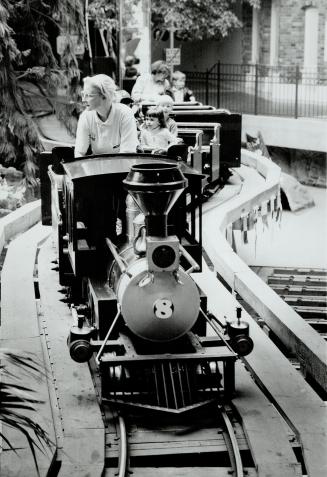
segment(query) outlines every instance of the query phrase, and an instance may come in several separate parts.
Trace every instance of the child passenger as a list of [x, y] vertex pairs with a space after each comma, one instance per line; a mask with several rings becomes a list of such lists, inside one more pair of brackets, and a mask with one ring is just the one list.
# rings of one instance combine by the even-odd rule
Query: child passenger
[[172, 75], [172, 84], [171, 91], [175, 102], [194, 102], [195, 98], [193, 92], [185, 86], [186, 76], [183, 72], [179, 71], [175, 71]]
[[156, 102], [156, 106], [162, 108], [164, 113], [164, 117], [166, 122], [166, 126], [169, 131], [170, 131], [176, 138], [178, 134], [178, 130], [177, 123], [170, 116], [171, 113], [173, 109], [174, 102], [171, 96], [166, 95], [162, 95]]
[[166, 152], [169, 146], [177, 143], [176, 137], [168, 130], [165, 119], [163, 109], [158, 107], [150, 107], [147, 111], [144, 123], [142, 127], [140, 137], [140, 141], [141, 147], [148, 150], [151, 149], [153, 153], [162, 153]]

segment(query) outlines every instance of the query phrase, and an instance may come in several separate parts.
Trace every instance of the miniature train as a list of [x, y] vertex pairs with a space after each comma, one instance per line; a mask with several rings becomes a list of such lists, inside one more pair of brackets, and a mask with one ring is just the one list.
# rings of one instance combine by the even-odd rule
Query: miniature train
[[[95, 358], [101, 378], [102, 399], [154, 409], [179, 412], [202, 405], [220, 396], [233, 394], [235, 386], [234, 367], [237, 356], [249, 354], [253, 347], [248, 325], [240, 317], [228, 324], [228, 329], [220, 328], [218, 320], [207, 312], [207, 298], [194, 282], [193, 273], [200, 273], [202, 264], [202, 204], [203, 175], [183, 162], [166, 157], [147, 154], [121, 154], [113, 155], [90, 156], [71, 161], [61, 160], [59, 175], [49, 168], [49, 174], [52, 185], [52, 223], [56, 225], [58, 243], [59, 281], [69, 292], [73, 322], [68, 339], [69, 352], [74, 361], [85, 362]], [[208, 321], [216, 336], [206, 337], [206, 327]], [[48, 162], [53, 162], [50, 155]]]

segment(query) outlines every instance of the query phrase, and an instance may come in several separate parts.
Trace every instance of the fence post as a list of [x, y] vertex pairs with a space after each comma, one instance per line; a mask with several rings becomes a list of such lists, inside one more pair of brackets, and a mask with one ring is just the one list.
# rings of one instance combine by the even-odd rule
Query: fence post
[[254, 114], [257, 115], [258, 113], [258, 64], [255, 64], [255, 86], [254, 103]]
[[206, 82], [205, 99], [205, 104], [209, 105], [209, 71], [207, 67], [206, 72]]
[[296, 76], [295, 93], [295, 109], [294, 116], [296, 120], [298, 117], [298, 90], [300, 75], [299, 67], [297, 64], [296, 69]]
[[220, 59], [217, 64], [217, 108], [220, 108], [220, 83], [221, 79], [220, 70], [221, 72], [220, 66], [221, 68]]

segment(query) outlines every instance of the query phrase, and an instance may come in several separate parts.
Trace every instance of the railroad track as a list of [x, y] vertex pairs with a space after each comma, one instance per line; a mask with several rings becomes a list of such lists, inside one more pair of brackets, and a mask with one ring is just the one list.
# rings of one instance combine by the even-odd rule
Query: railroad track
[[[218, 410], [209, 408], [205, 413], [196, 413], [187, 417], [183, 416], [177, 419], [157, 418], [155, 427], [150, 429], [144, 418], [133, 417], [128, 419], [130, 459], [130, 469], [139, 476], [143, 475], [143, 471], [152, 467], [161, 467], [162, 475], [166, 467], [179, 468], [182, 475], [198, 476], [208, 472], [210, 467], [212, 473], [219, 472], [227, 475], [232, 472], [239, 477], [243, 474], [243, 463], [247, 459], [242, 459], [241, 455], [250, 454], [242, 428], [237, 425], [237, 432], [229, 421], [228, 433], [224, 428], [222, 424], [218, 422]], [[254, 462], [247, 464], [246, 470], [250, 475], [254, 474]], [[170, 475], [174, 475], [171, 470]]]
[[106, 448], [106, 469], [107, 475], [116, 472], [120, 477], [124, 477], [130, 473], [138, 477], [154, 474], [155, 467], [158, 475], [176, 475], [171, 469], [179, 469], [179, 475], [197, 477], [204, 475], [233, 475], [240, 477], [246, 474], [252, 476], [256, 475], [254, 463], [249, 458], [250, 453], [242, 427], [236, 421], [231, 411], [227, 411], [224, 407], [212, 406], [201, 412], [192, 413], [187, 416], [156, 416], [155, 421], [151, 424], [146, 414], [129, 411], [125, 414], [116, 413], [116, 434], [110, 432], [112, 424], [111, 411], [106, 411], [108, 426]]
[[[53, 248], [49, 244], [50, 258], [47, 254], [45, 264], [42, 249], [38, 244], [37, 232], [33, 234], [35, 242], [33, 247], [37, 258], [31, 276], [33, 295], [29, 297], [35, 304], [37, 326], [48, 376], [53, 385], [49, 391], [49, 403], [51, 410], [46, 417], [49, 421], [51, 414], [53, 422], [49, 425], [55, 430], [56, 442], [55, 460], [48, 464], [51, 469], [43, 474], [52, 477], [64, 475], [77, 476], [87, 467], [91, 475], [101, 475], [100, 466], [104, 467], [106, 476], [116, 475], [126, 477], [132, 472], [135, 477], [158, 475], [175, 475], [175, 468], [179, 468], [179, 476], [214, 476], [219, 468], [219, 475], [226, 477], [232, 473], [237, 477], [242, 477], [245, 473], [250, 477], [256, 476], [253, 460], [249, 459], [250, 452], [241, 424], [237, 420], [230, 406], [227, 410], [224, 406], [208, 407], [203, 412], [184, 415], [178, 418], [164, 415], [155, 417], [149, 425], [148, 413], [117, 409], [112, 405], [102, 404], [100, 397], [100, 382], [95, 366], [74, 364], [70, 359], [66, 344], [67, 331], [70, 325], [70, 312], [63, 289], [58, 284], [57, 266]], [[21, 235], [18, 245], [13, 244], [9, 259], [13, 266], [20, 262], [24, 267], [24, 239]], [[101, 438], [92, 434], [90, 427], [99, 427], [100, 414], [104, 431], [104, 453], [96, 461], [92, 456], [101, 445]], [[69, 456], [77, 453], [79, 445], [85, 444], [90, 449], [85, 453], [91, 457], [84, 463], [79, 453], [79, 462], [72, 465]], [[15, 470], [15, 476], [35, 476], [35, 470], [32, 463], [29, 469]], [[79, 411], [76, 405], [76, 397], [85, 402], [85, 408]], [[12, 476], [6, 470], [12, 466], [12, 458], [9, 463], [5, 463], [3, 477]], [[87, 377], [88, 373], [94, 385], [92, 398]], [[44, 280], [44, 273], [52, 275], [51, 281]], [[63, 388], [70, 389], [71, 395], [62, 394]], [[81, 383], [81, 388], [77, 392], [76, 383]], [[12, 287], [12, 298], [17, 293]], [[32, 257], [28, 258], [30, 268], [32, 263]], [[42, 461], [42, 456], [38, 455], [38, 461]], [[6, 249], [2, 257], [5, 261]], [[84, 431], [90, 438], [89, 443]], [[54, 300], [58, 303], [54, 309]]]
[[270, 287], [308, 323], [327, 341], [327, 270], [321, 269], [297, 268], [288, 268], [274, 268], [267, 277], [267, 282]]
[[[46, 368], [51, 371], [48, 376], [48, 399], [44, 405], [47, 409], [46, 420], [56, 445], [50, 457], [37, 454], [41, 463], [41, 475], [49, 477], [76, 477], [82, 475], [127, 477], [131, 472], [134, 477], [171, 477], [221, 477], [236, 476], [261, 477], [269, 474], [273, 477], [299, 477], [306, 474], [313, 477], [323, 477], [323, 466], [318, 461], [318, 474], [315, 470], [319, 445], [310, 441], [317, 432], [317, 443], [324, 445], [318, 430], [302, 436], [301, 424], [287, 425], [294, 420], [277, 397], [271, 396], [271, 390], [267, 389], [262, 392], [253, 379], [252, 362], [247, 372], [242, 362], [237, 362], [236, 373], [237, 392], [233, 401], [221, 407], [209, 406], [200, 412], [171, 417], [165, 414], [147, 415], [130, 410], [116, 409], [101, 402], [96, 371], [86, 364], [80, 365], [70, 360], [66, 345], [66, 339], [71, 322], [70, 311], [61, 292], [55, 265], [55, 254], [51, 239], [40, 245], [46, 234], [40, 229], [42, 240], [38, 240], [38, 231], [33, 231], [10, 244], [6, 269], [11, 271], [10, 281], [6, 275], [2, 345], [4, 336], [24, 348], [29, 343], [40, 343]], [[1, 455], [2, 477], [35, 477], [35, 470], [27, 445], [20, 440], [16, 449], [20, 455], [25, 446], [24, 461], [18, 459], [16, 454], [8, 452]], [[35, 338], [30, 340], [31, 332], [25, 333], [29, 319]], [[18, 299], [17, 286], [29, 293]], [[22, 277], [16, 286], [18, 268]], [[302, 444], [309, 456], [302, 456]], [[261, 338], [256, 340], [258, 350], [262, 343]], [[28, 261], [29, 273], [23, 270]], [[39, 413], [42, 417], [45, 411], [43, 406]], [[26, 312], [35, 308], [35, 315]], [[26, 253], [26, 240], [30, 250]], [[283, 399], [286, 391], [283, 387]], [[318, 408], [314, 401], [313, 408]]]
[[105, 457], [106, 475], [116, 475], [123, 477], [131, 474], [135, 477], [143, 477], [155, 475], [159, 476], [176, 475], [172, 469], [179, 468], [178, 476], [198, 477], [205, 476], [225, 476], [232, 475], [236, 477], [251, 476], [257, 476], [244, 430], [231, 403], [213, 403], [202, 409], [179, 415], [170, 415], [165, 412], [149, 415], [144, 411], [125, 407], [117, 408], [113, 405], [101, 402], [100, 395], [100, 382], [94, 361], [92, 361], [90, 367], [106, 430], [106, 446]]
[[[286, 267], [262, 267], [254, 266], [250, 268], [265, 282], [300, 316], [326, 341], [327, 339], [327, 270], [322, 269], [318, 269]], [[316, 382], [313, 376], [307, 371], [305, 362], [292, 352], [284, 345], [279, 337], [275, 335], [262, 317], [247, 303], [237, 293], [236, 298], [243, 307], [254, 319], [288, 359], [295, 369], [302, 374], [325, 401], [326, 393]]]

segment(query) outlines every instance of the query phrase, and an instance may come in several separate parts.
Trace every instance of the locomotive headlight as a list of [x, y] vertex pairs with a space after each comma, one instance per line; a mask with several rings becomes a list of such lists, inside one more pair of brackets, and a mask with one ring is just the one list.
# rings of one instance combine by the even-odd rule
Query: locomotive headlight
[[245, 356], [251, 353], [253, 349], [254, 345], [252, 340], [249, 335], [249, 324], [243, 320], [239, 320], [228, 323], [227, 328], [229, 336], [231, 340], [230, 343], [235, 352], [241, 356]]
[[248, 336], [244, 335], [240, 335], [238, 336], [232, 340], [232, 346], [236, 353], [240, 355], [241, 356], [246, 356], [252, 352], [254, 345], [253, 340]]
[[160, 237], [156, 237], [150, 236], [146, 238], [146, 257], [148, 261], [149, 272], [172, 271], [178, 270], [179, 265], [179, 241], [176, 236]]
[[154, 264], [155, 265], [160, 268], [164, 268], [166, 269], [171, 266], [175, 262], [176, 258], [176, 254], [174, 250], [171, 246], [167, 245], [161, 245], [154, 249], [153, 253], [152, 254], [152, 260]]

